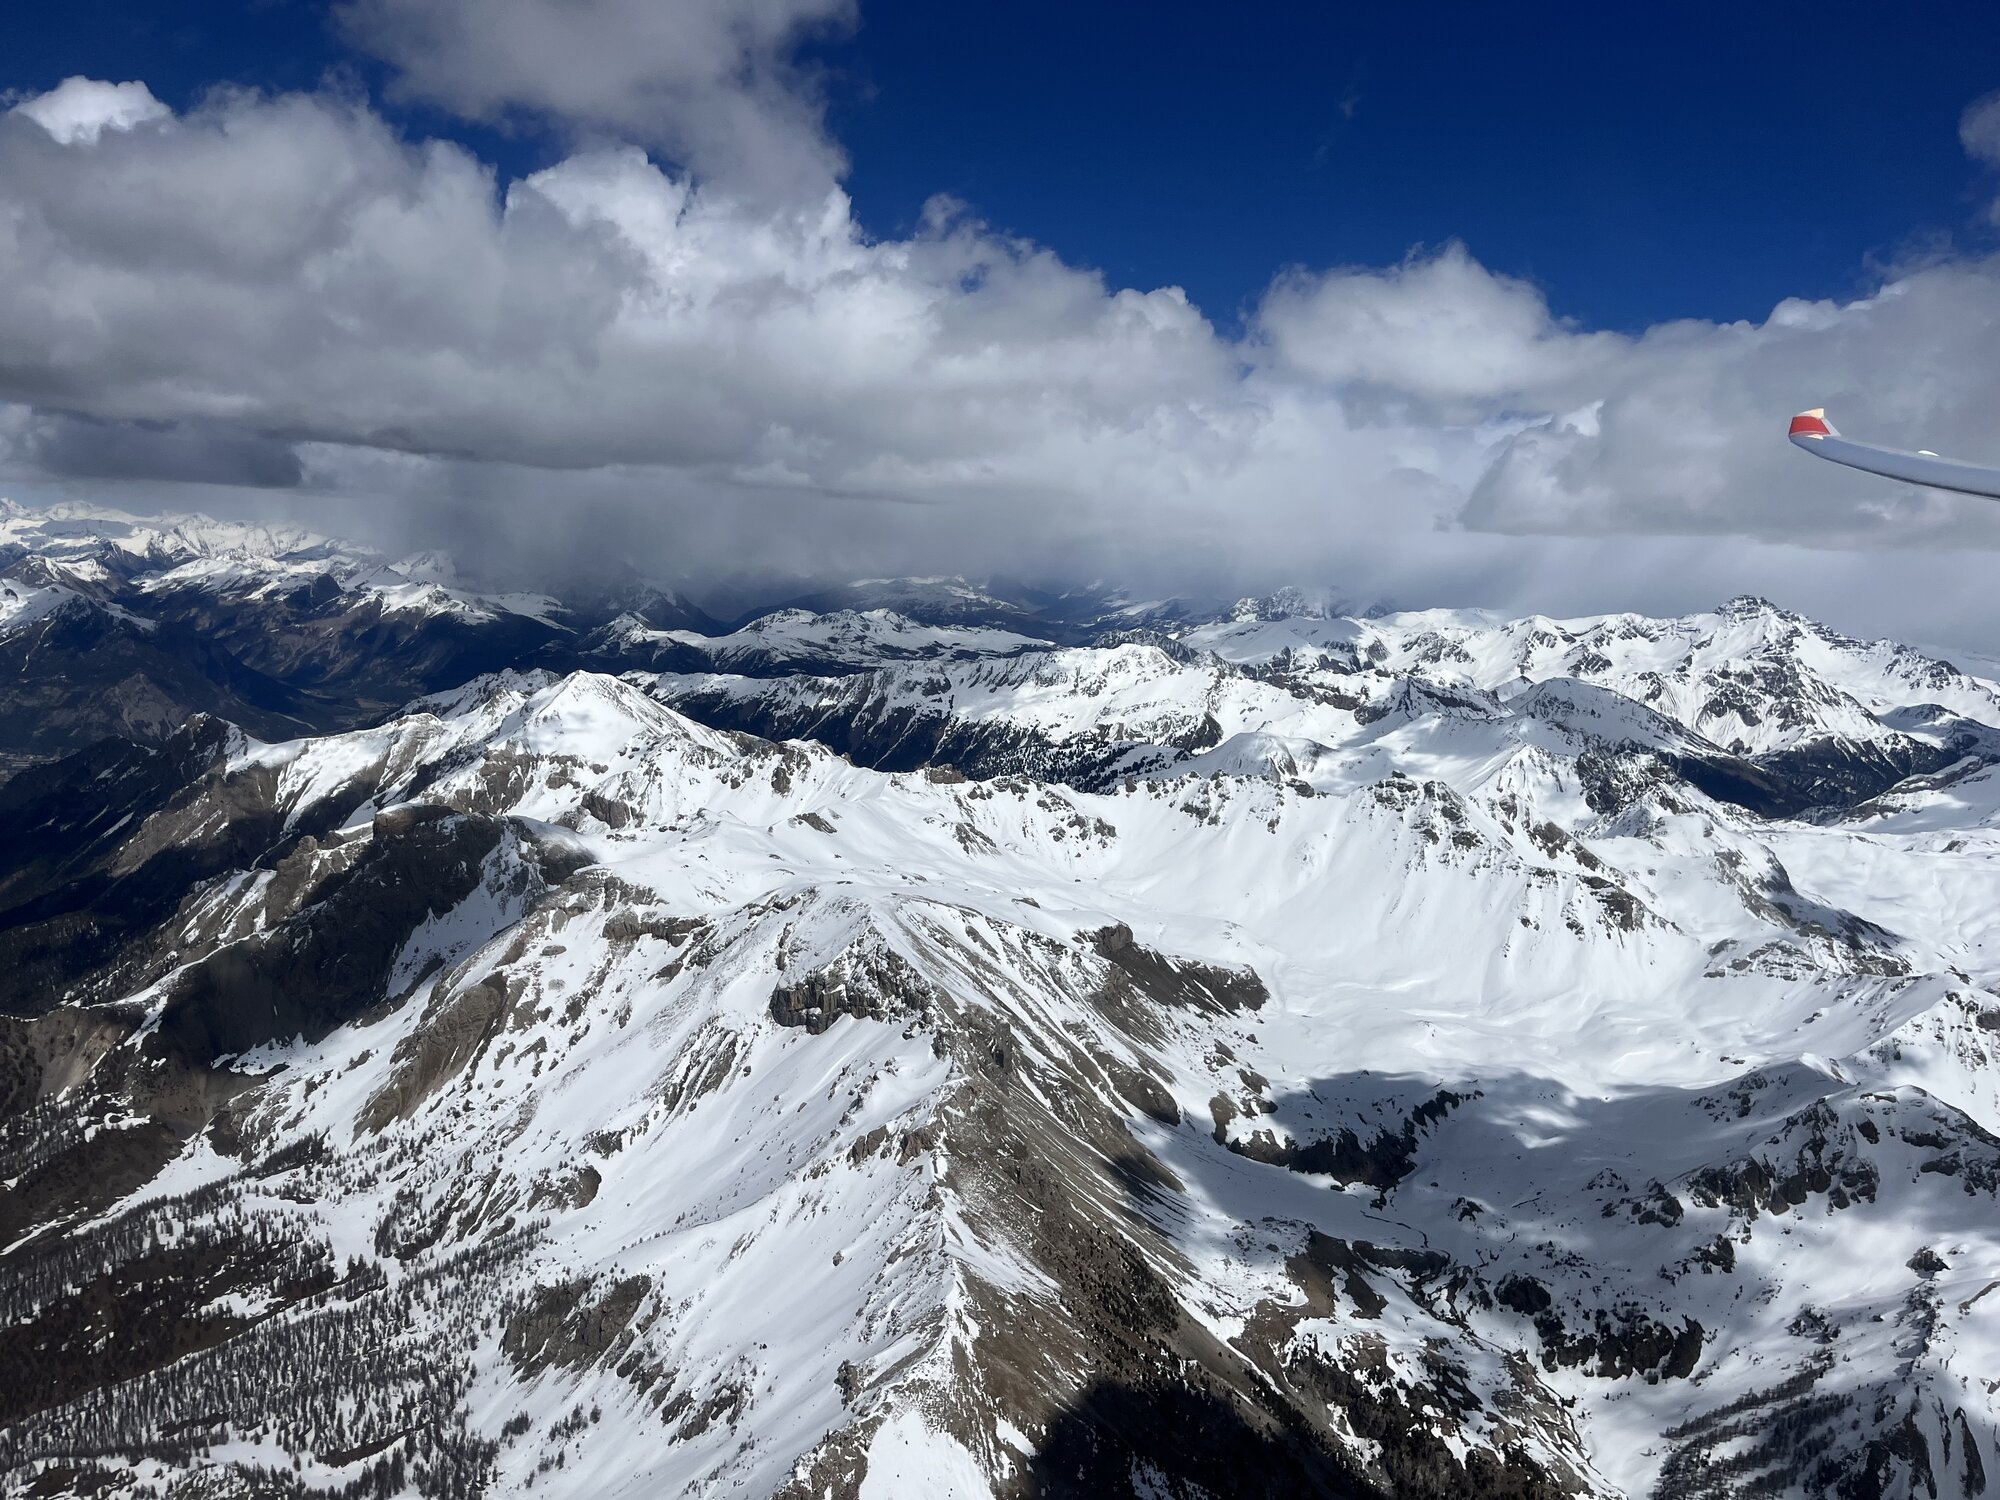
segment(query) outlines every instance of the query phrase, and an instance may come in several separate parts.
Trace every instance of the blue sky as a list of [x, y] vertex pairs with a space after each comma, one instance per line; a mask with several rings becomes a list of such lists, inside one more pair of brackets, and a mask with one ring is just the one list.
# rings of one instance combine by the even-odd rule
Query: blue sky
[[1669, 317], [1762, 318], [1781, 297], [1851, 292], [1865, 260], [1934, 234], [1963, 235], [1974, 208], [1954, 128], [1963, 105], [1993, 87], [2000, 64], [2000, 6], [1913, 4], [1887, 25], [1882, 5], [1649, 6], [1591, 4], [1253, 5], [898, 4], [870, 7], [852, 61], [878, 87], [836, 111], [836, 130], [856, 158], [853, 186], [865, 217], [891, 221], [935, 187], [960, 193], [999, 223], [1046, 239], [1136, 285], [1178, 281], [1224, 317], [1283, 264], [1386, 263], [1416, 244], [1462, 238], [1488, 266], [1541, 282], [1562, 314], [1631, 330]]
[[[852, 33], [813, 43], [861, 224], [878, 235], [908, 232], [932, 193], [956, 194], [997, 227], [1034, 238], [1128, 286], [1179, 284], [1218, 322], [1233, 323], [1282, 266], [1392, 263], [1413, 247], [1462, 238], [1487, 267], [1538, 282], [1561, 315], [1628, 332], [1671, 318], [1760, 319], [1783, 297], [1853, 295], [1878, 262], [1991, 239], [1955, 129], [1964, 105], [2000, 83], [2000, 5], [1960, 3], [1827, 3], [1631, 8], [1601, 4], [1249, 5], [870, 0]], [[5, 29], [6, 86], [44, 90], [70, 74], [141, 79], [176, 108], [223, 80], [273, 89], [309, 88], [341, 69], [379, 91], [387, 69], [342, 43], [322, 6], [302, 0], [73, 0], [65, 6], [17, 6]], [[424, 108], [390, 107], [413, 130], [465, 138], [513, 173], [546, 164], [560, 148], [549, 132], [497, 133]]]
[[183, 5], [81, 0], [12, 11], [0, 62], [0, 493], [269, 514], [469, 553], [494, 569], [627, 563], [666, 578], [1006, 573], [1052, 582], [1109, 576], [1150, 591], [1257, 591], [1296, 582], [1404, 604], [1674, 611], [1759, 592], [1856, 628], [2000, 638], [2000, 509], [1815, 465], [1783, 439], [1792, 412], [1824, 404], [1855, 437], [2000, 462], [2000, 6], [1959, 4], [1684, 7], [917, 4], [907, 0], [222, 0]]

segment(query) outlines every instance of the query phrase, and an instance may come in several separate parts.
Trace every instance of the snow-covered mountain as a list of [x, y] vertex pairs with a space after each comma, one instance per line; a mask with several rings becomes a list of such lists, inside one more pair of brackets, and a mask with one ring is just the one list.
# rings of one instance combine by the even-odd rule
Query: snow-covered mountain
[[[578, 637], [611, 671], [513, 662], [339, 731], [275, 735], [197, 715], [152, 744], [110, 739], [0, 784], [0, 1486], [30, 1494], [998, 1496], [1984, 1494], [2000, 1450], [2000, 686], [1917, 652], [1843, 637], [1756, 600], [1685, 619], [1504, 620], [1465, 611], [1344, 618], [1307, 593], [1191, 619], [1164, 609], [1081, 642], [1060, 623], [916, 617], [849, 595], [711, 636], [634, 612]], [[414, 588], [460, 588], [436, 563], [398, 571]]]
[[0, 772], [47, 759], [113, 734], [156, 742], [196, 711], [219, 715], [265, 736], [345, 728], [372, 721], [419, 694], [456, 686], [481, 673], [519, 665], [580, 663], [578, 643], [620, 613], [661, 627], [710, 628], [714, 622], [670, 592], [640, 581], [575, 589], [569, 597], [487, 588], [462, 581], [450, 557], [428, 550], [397, 559], [295, 527], [225, 522], [198, 515], [145, 518], [73, 503], [37, 510], [0, 500], [0, 677], [14, 686], [0, 708]]

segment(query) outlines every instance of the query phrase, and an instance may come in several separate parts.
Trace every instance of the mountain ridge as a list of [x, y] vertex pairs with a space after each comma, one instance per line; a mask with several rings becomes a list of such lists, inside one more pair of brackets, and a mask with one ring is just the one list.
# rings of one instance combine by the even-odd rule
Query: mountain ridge
[[2000, 1404], [1987, 1384], [2000, 1344], [2000, 799], [1992, 775], [2000, 689], [1942, 663], [1750, 602], [1678, 621], [1244, 613], [1081, 645], [844, 608], [674, 645], [705, 654], [700, 672], [524, 659], [407, 697], [360, 724], [267, 736], [211, 715], [38, 762], [0, 784], [0, 1314], [18, 1358], [0, 1376], [0, 1474], [41, 1494], [1030, 1496], [1437, 1495], [1979, 1495], [2000, 1456]]

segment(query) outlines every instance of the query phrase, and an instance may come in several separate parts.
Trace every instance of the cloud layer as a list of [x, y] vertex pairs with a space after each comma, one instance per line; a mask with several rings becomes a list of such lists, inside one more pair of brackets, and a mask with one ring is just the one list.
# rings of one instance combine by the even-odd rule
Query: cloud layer
[[[874, 239], [854, 221], [814, 97], [789, 60], [803, 34], [854, 20], [846, 0], [656, 6], [625, 0], [546, 4], [355, 0], [342, 13], [347, 32], [398, 67], [399, 88], [475, 118], [555, 121], [575, 145], [554, 167], [507, 183], [458, 143], [403, 137], [364, 99], [336, 91], [274, 96], [224, 90], [176, 116], [139, 84], [71, 80], [0, 117], [0, 440], [16, 480], [112, 477], [307, 490], [390, 503], [546, 548], [549, 538], [626, 553], [640, 536], [703, 568], [1128, 571], [1190, 582], [1379, 575], [1422, 590], [1529, 572], [1512, 537], [1568, 537], [1599, 558], [1610, 539], [1681, 537], [1683, 558], [1749, 537], [1770, 557], [1821, 549], [2000, 546], [2000, 513], [1812, 465], [1782, 442], [1782, 422], [1799, 406], [1826, 404], [1860, 436], [1996, 459], [1991, 360], [2000, 330], [2000, 260], [1963, 255], [1897, 268], [1853, 302], [1785, 302], [1760, 324], [1671, 323], [1630, 335], [1573, 327], [1529, 284], [1490, 272], [1462, 245], [1418, 251], [1397, 267], [1294, 268], [1276, 279], [1241, 336], [1223, 336], [1178, 289], [1127, 290], [941, 200], [907, 239]], [[1968, 109], [1961, 138], [1975, 160], [2000, 160], [2000, 104]]]
[[852, 0], [456, 0], [346, 0], [335, 13], [347, 37], [395, 67], [395, 94], [434, 103], [467, 118], [503, 124], [522, 119], [556, 124], [573, 135], [598, 132], [659, 149], [693, 172], [769, 200], [817, 194], [837, 179], [845, 159], [824, 131], [813, 80], [792, 61], [803, 38], [851, 28], [857, 18]]

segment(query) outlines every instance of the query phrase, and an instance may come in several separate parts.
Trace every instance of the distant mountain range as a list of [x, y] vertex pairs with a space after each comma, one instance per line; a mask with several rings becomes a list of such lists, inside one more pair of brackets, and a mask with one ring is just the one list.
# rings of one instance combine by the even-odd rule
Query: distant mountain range
[[435, 553], [394, 561], [302, 532], [6, 506], [0, 523], [0, 1051], [0, 1489], [32, 1495], [537, 1496], [1981, 1496], [2000, 1473], [2000, 684], [1896, 643], [1854, 640], [1756, 598], [1679, 619], [1361, 612], [1323, 592], [1201, 604], [948, 579], [865, 581], [722, 623], [661, 588], [552, 595], [480, 592]]

